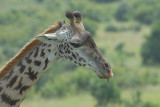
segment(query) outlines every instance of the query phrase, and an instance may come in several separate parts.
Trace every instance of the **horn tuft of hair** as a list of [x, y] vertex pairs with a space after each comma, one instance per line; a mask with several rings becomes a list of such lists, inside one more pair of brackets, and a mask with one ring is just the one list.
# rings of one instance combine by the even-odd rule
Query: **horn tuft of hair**
[[60, 28], [62, 26], [62, 22], [60, 21], [58, 21], [57, 24]]
[[74, 17], [73, 13], [72, 12], [67, 10], [65, 13], [66, 17], [69, 19], [73, 19]]
[[73, 13], [76, 18], [81, 18], [81, 13], [78, 11], [74, 11]]

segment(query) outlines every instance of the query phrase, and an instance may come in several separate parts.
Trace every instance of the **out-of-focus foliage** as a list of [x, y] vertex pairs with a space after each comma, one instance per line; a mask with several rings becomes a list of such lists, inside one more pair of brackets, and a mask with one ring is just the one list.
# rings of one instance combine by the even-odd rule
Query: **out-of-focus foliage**
[[151, 34], [150, 36], [146, 38], [146, 42], [143, 44], [142, 49], [141, 55], [142, 55], [144, 65], [145, 64], [149, 64], [160, 63], [160, 56], [159, 52], [160, 54], [160, 48], [159, 50], [160, 44], [160, 29], [159, 31], [160, 27], [160, 21], [156, 21], [153, 25], [152, 29]]
[[98, 3], [102, 3], [109, 2], [121, 1], [119, 0], [91, 0], [94, 1]]
[[138, 25], [130, 26], [126, 26], [128, 27], [123, 26], [119, 27], [114, 25], [115, 24], [110, 24], [106, 26], [105, 30], [109, 32], [120, 32], [129, 31], [133, 31], [137, 32], [141, 30], [141, 26], [137, 24]]
[[131, 17], [131, 10], [129, 6], [128, 7], [128, 3], [124, 2], [122, 2], [118, 7], [115, 13], [115, 16], [116, 20], [121, 21], [126, 21], [130, 18], [128, 17]]
[[127, 102], [125, 102], [123, 106], [126, 107], [158, 107], [158, 105], [151, 103], [147, 102], [143, 102], [141, 96], [142, 98], [142, 92], [140, 90], [136, 90], [133, 94], [132, 96], [133, 100], [131, 103]]
[[96, 30], [98, 27], [98, 23], [96, 21], [86, 18], [84, 18], [83, 21], [85, 29], [88, 31], [94, 36], [96, 35]]
[[102, 106], [105, 106], [108, 102], [117, 103], [115, 102], [120, 102], [120, 90], [118, 89], [116, 84], [115, 81], [111, 81], [111, 83], [107, 84], [107, 80], [105, 81], [101, 81], [96, 78], [94, 79], [92, 79], [91, 82], [90, 90], [92, 95], [98, 100], [97, 107], [104, 105]]
[[118, 31], [118, 28], [116, 26], [112, 25], [108, 25], [105, 30], [107, 31], [116, 32]]
[[133, 17], [138, 21], [142, 23], [148, 24], [152, 24], [154, 20], [160, 19], [158, 18], [159, 16], [159, 6], [160, 6], [157, 0], [151, 0], [153, 1], [149, 0], [145, 0], [144, 2], [140, 1], [141, 2], [134, 2], [133, 7], [133, 9], [135, 9], [134, 13], [133, 11], [134, 16]]
[[154, 11], [152, 7], [151, 7], [141, 6], [143, 7], [139, 7], [136, 11], [135, 14], [134, 18], [135, 16], [135, 19], [143, 23], [150, 24], [153, 22], [154, 18], [154, 12], [152, 11]]

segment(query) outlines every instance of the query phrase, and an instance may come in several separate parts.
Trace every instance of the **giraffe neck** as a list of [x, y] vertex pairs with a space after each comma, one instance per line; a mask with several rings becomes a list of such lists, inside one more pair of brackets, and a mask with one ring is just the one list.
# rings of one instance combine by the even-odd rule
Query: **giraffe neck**
[[0, 107], [18, 107], [23, 100], [28, 91], [40, 76], [48, 66], [50, 62], [52, 62], [56, 61], [59, 57], [57, 54], [56, 50], [56, 46], [54, 44], [52, 45], [48, 45], [43, 43], [39, 43], [34, 49], [31, 50], [11, 69], [0, 79]]

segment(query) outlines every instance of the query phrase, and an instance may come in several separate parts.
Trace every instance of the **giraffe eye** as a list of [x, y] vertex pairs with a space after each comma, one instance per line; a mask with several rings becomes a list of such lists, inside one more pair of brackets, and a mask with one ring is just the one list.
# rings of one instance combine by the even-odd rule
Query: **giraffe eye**
[[81, 46], [83, 44], [77, 43], [69, 43], [75, 48], [77, 48]]

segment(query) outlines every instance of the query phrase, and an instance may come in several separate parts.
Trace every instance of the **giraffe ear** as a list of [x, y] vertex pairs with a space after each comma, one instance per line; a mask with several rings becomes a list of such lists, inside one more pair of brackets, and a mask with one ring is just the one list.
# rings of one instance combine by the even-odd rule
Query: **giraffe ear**
[[53, 44], [55, 42], [52, 42], [57, 40], [57, 36], [56, 33], [47, 33], [49, 34], [44, 34], [34, 37], [37, 39], [41, 41], [42, 42], [49, 44]]
[[59, 42], [61, 42], [65, 39], [68, 32], [68, 30], [65, 30], [61, 31], [57, 31], [56, 33], [52, 33], [44, 34], [34, 37], [36, 38], [42, 42], [52, 44], [56, 42], [54, 41]]

